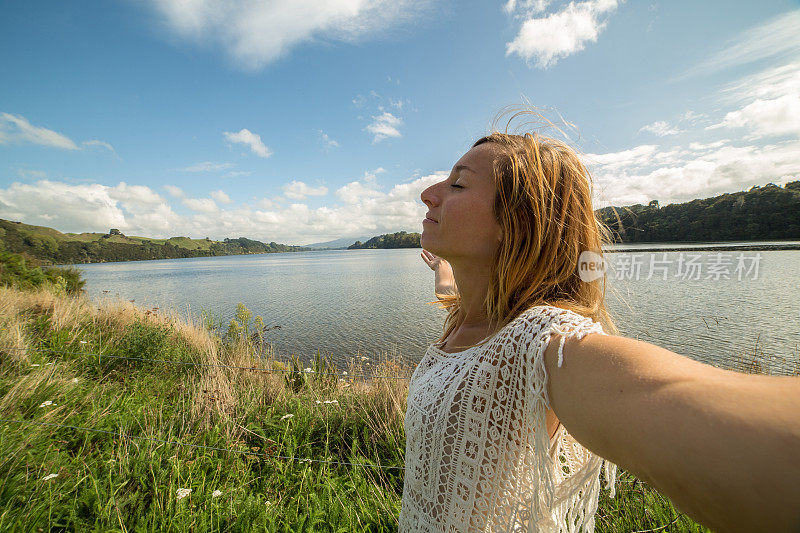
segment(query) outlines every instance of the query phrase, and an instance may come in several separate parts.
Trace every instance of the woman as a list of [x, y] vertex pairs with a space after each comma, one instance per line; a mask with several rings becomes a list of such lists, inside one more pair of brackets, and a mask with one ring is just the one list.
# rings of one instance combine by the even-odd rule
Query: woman
[[601, 254], [609, 233], [593, 214], [590, 176], [571, 147], [552, 138], [494, 133], [479, 140], [455, 165], [447, 179], [426, 189], [420, 197], [428, 208], [421, 239], [423, 258], [436, 273], [436, 294], [448, 313], [441, 341], [430, 346], [411, 379], [406, 417], [406, 469], [400, 525], [402, 531], [593, 531], [602, 467], [613, 498], [616, 465], [621, 465], [668, 496], [680, 509], [707, 526], [722, 531], [800, 531], [800, 379], [746, 375], [707, 366], [652, 344], [619, 336], [604, 306], [604, 278], [583, 281], [579, 271], [582, 251]]

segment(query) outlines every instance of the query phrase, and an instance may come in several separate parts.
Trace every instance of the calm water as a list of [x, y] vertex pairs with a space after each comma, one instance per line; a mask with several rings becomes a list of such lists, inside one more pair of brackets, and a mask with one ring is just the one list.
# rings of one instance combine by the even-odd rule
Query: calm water
[[[233, 317], [237, 303], [242, 302], [269, 326], [282, 326], [266, 333], [282, 359], [294, 352], [307, 362], [318, 349], [340, 364], [357, 353], [371, 358], [392, 351], [413, 362], [419, 362], [428, 344], [439, 336], [445, 312], [425, 303], [433, 299], [433, 274], [420, 258], [417, 249], [393, 250], [345, 250], [79, 265], [87, 281], [87, 292], [94, 298], [120, 297], [146, 307], [172, 308], [198, 315], [202, 310], [227, 323]], [[609, 306], [623, 335], [647, 341], [695, 359], [727, 368], [738, 357], [764, 352], [766, 365], [776, 374], [786, 373], [795, 366], [800, 348], [800, 251], [638, 253], [634, 250], [606, 255], [609, 266]]]

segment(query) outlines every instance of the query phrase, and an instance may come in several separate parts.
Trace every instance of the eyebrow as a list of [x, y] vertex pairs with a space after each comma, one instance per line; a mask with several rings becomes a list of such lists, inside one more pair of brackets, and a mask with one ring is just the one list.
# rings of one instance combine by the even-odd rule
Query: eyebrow
[[456, 165], [453, 169], [453, 171], [457, 172], [461, 170], [467, 170], [471, 172], [476, 173], [476, 171], [465, 165]]

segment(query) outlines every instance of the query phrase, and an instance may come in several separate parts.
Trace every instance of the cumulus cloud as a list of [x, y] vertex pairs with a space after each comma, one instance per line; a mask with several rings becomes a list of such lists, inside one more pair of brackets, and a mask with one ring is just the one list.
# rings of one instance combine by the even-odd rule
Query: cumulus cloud
[[373, 135], [373, 143], [377, 143], [386, 138], [391, 137], [401, 137], [402, 135], [398, 129], [403, 123], [402, 119], [388, 112], [383, 113], [372, 117], [372, 121], [365, 129]]
[[663, 149], [651, 146], [641, 147], [609, 154], [587, 154], [586, 158], [595, 181], [597, 196], [595, 200], [596, 207], [629, 205], [637, 203], [645, 204], [653, 199], [658, 199], [661, 205], [717, 195], [721, 193], [747, 189], [753, 185], [762, 185], [767, 182], [781, 183], [796, 175], [800, 164], [800, 140], [794, 139], [764, 146], [749, 145], [737, 146], [726, 140], [703, 143], [694, 142], [687, 145]]
[[285, 196], [291, 199], [298, 200], [302, 200], [309, 196], [323, 196], [329, 192], [326, 186], [312, 187], [301, 181], [294, 180], [289, 183], [285, 184], [282, 189]]
[[168, 29], [181, 37], [194, 42], [219, 44], [239, 66], [252, 70], [258, 69], [286, 54], [293, 48], [304, 42], [356, 42], [373, 36], [382, 37], [390, 28], [417, 18], [432, 4], [433, 0], [327, 0], [323, 2], [316, 0], [295, 0], [288, 2], [273, 0], [255, 2], [251, 0], [151, 0], [151, 4], [162, 19]]
[[352, 190], [370, 190], [369, 194], [356, 194], [342, 206], [324, 206], [313, 209], [298, 201], [287, 205], [274, 199], [261, 199], [252, 207], [244, 204], [221, 207], [211, 198], [179, 198], [180, 203], [190, 210], [187, 214], [175, 213], [165, 200], [147, 187], [122, 184], [112, 187], [97, 184], [77, 185], [42, 180], [33, 184], [15, 183], [0, 191], [0, 217], [54, 227], [62, 231], [108, 231], [110, 227], [118, 228], [126, 234], [157, 238], [181, 235], [203, 238], [208, 235], [216, 239], [242, 235], [264, 241], [304, 244], [338, 238], [363, 236], [365, 231], [377, 234], [403, 230], [419, 232], [427, 207], [418, 199], [422, 190], [435, 182], [446, 179], [448, 172], [438, 172], [410, 180], [382, 190], [368, 180], [371, 172], [351, 186]]
[[164, 185], [164, 187], [168, 192], [170, 195], [176, 198], [181, 198], [185, 197], [185, 195], [184, 191], [180, 188], [176, 186], [167, 184], [169, 185]]
[[672, 126], [666, 121], [657, 121], [650, 124], [644, 126], [638, 131], [642, 132], [643, 131], [653, 133], [654, 135], [661, 136], [675, 135], [681, 132], [679, 128]]
[[249, 147], [252, 152], [259, 157], [266, 158], [270, 157], [272, 154], [271, 150], [262, 142], [260, 135], [254, 133], [247, 129], [242, 129], [238, 132], [223, 132], [224, 137], [231, 143], [236, 143], [243, 144]]
[[181, 170], [185, 172], [213, 172], [218, 171], [225, 170], [234, 166], [232, 163], [219, 163], [208, 161], [202, 162], [182, 168]]
[[161, 196], [145, 186], [130, 186], [123, 182], [114, 187], [97, 184], [84, 184], [76, 185], [47, 180], [41, 180], [33, 184], [13, 183], [4, 189], [0, 189], [0, 218], [19, 220], [27, 223], [51, 226], [66, 232], [105, 231], [113, 227], [131, 234], [153, 235], [152, 231], [157, 228], [158, 235], [169, 234], [177, 225], [178, 217]]
[[539, 68], [547, 68], [553, 66], [561, 59], [584, 49], [587, 43], [596, 42], [600, 34], [606, 27], [609, 15], [617, 8], [621, 0], [590, 0], [582, 2], [571, 2], [560, 10], [545, 16], [537, 16], [551, 2], [543, 1], [534, 1], [518, 2], [511, 0], [503, 8], [509, 13], [515, 13], [523, 22], [514, 40], [506, 44], [506, 55], [517, 54], [528, 62], [534, 61]]
[[773, 66], [742, 78], [724, 87], [719, 102], [726, 107], [735, 106], [734, 110], [728, 111], [720, 121], [706, 128], [710, 130], [725, 128], [743, 128], [747, 133], [747, 139], [753, 139], [772, 136], [800, 135], [800, 61], [794, 61], [778, 66]]
[[709, 127], [706, 129], [715, 129], [723, 127], [730, 128], [745, 128], [750, 131], [750, 138], [757, 138], [769, 136], [800, 135], [800, 94], [788, 94], [779, 98], [766, 100], [758, 99], [738, 110], [728, 112], [720, 123]]
[[65, 135], [43, 127], [33, 125], [23, 116], [2, 112], [0, 115], [0, 144], [19, 143], [28, 143], [70, 150], [79, 150], [80, 148], [74, 141]]
[[214, 200], [210, 198], [186, 198], [182, 200], [182, 204], [190, 210], [209, 214], [212, 213], [216, 213], [219, 209]]
[[217, 190], [210, 193], [211, 198], [220, 203], [225, 204], [229, 204], [233, 202], [229, 196], [225, 192], [221, 190]]

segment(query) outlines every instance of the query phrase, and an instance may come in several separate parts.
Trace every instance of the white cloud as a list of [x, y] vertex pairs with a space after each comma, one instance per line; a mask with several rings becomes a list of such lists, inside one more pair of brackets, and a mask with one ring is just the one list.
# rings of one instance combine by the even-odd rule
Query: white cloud
[[553, 0], [523, 0], [521, 3], [516, 0], [508, 0], [502, 9], [509, 14], [513, 14], [519, 10], [532, 14], [539, 13], [545, 10], [552, 1]]
[[232, 163], [219, 163], [208, 161], [206, 161], [182, 168], [181, 170], [185, 172], [213, 172], [218, 171], [225, 170], [234, 166]]
[[224, 191], [221, 190], [211, 191], [210, 195], [213, 199], [220, 203], [225, 204], [229, 204], [233, 202], [230, 198]]
[[67, 232], [106, 231], [110, 228], [117, 228], [125, 233], [157, 236], [171, 233], [173, 228], [177, 228], [178, 217], [160, 196], [145, 186], [129, 186], [123, 182], [114, 187], [97, 184], [74, 185], [46, 180], [41, 180], [33, 184], [12, 183], [5, 189], [0, 189], [0, 218], [24, 221], [25, 223], [46, 225]]
[[784, 58], [797, 55], [800, 51], [800, 10], [793, 10], [778, 16], [765, 23], [743, 32], [722, 45], [718, 51], [700, 63], [688, 70], [682, 77], [711, 74], [725, 69], [769, 58]]
[[658, 145], [641, 145], [630, 149], [622, 151], [602, 154], [585, 154], [585, 157], [590, 164], [594, 164], [601, 165], [607, 169], [616, 170], [627, 167], [643, 165], [650, 161], [651, 156], [657, 151]]
[[333, 139], [327, 134], [321, 130], [318, 130], [319, 133], [324, 146], [327, 148], [339, 147], [339, 143]]
[[759, 99], [772, 99], [787, 95], [800, 94], [800, 61], [794, 61], [757, 72], [736, 81], [722, 88], [721, 93], [720, 103], [728, 105], [739, 104]]
[[[643, 204], [657, 198], [661, 205], [718, 195], [727, 192], [733, 192], [769, 182], [781, 183], [796, 175], [800, 164], [800, 140], [796, 139], [759, 147], [754, 145], [734, 146], [728, 141], [717, 141], [709, 143], [691, 143], [685, 147], [676, 147], [666, 150], [640, 150], [640, 155], [646, 151], [650, 153], [650, 157], [639, 157], [631, 155], [636, 149], [616, 153], [587, 156], [596, 186], [595, 206]], [[605, 160], [608, 164], [598, 163]]]
[[650, 124], [643, 126], [639, 131], [644, 131], [652, 133], [658, 136], [664, 136], [679, 134], [682, 130], [674, 126], [670, 126], [666, 121], [657, 121]]
[[19, 143], [28, 143], [57, 148], [72, 150], [80, 150], [79, 146], [72, 140], [68, 137], [55, 131], [42, 127], [34, 126], [24, 117], [3, 112], [0, 115], [0, 144]]
[[336, 190], [336, 195], [339, 199], [348, 204], [356, 204], [366, 199], [379, 197], [384, 194], [369, 183], [364, 183], [357, 181], [353, 181]]
[[269, 158], [272, 154], [271, 150], [262, 142], [260, 135], [254, 133], [247, 129], [242, 129], [238, 132], [223, 132], [223, 134], [228, 141], [232, 143], [239, 143], [248, 146], [253, 153], [258, 156], [264, 158]]
[[219, 209], [213, 199], [209, 198], [203, 198], [199, 199], [195, 198], [185, 198], [182, 202], [184, 206], [190, 209], [190, 210], [209, 214], [212, 213], [216, 213]]
[[184, 191], [180, 188], [176, 186], [167, 184], [164, 187], [168, 192], [170, 195], [176, 198], [181, 198], [185, 197], [185, 195]]
[[583, 50], [588, 42], [596, 42], [607, 23], [609, 14], [616, 10], [620, 1], [616, 0], [590, 0], [582, 2], [571, 2], [561, 10], [543, 17], [537, 17], [536, 14], [543, 10], [549, 2], [529, 1], [519, 5], [511, 0], [505, 6], [505, 10], [510, 13], [520, 9], [525, 11], [524, 21], [514, 40], [506, 44], [506, 55], [516, 54], [528, 61], [535, 60], [538, 67], [547, 68], [556, 64], [558, 60]]
[[758, 99], [738, 110], [727, 113], [721, 123], [709, 127], [706, 129], [716, 129], [721, 127], [732, 128], [747, 128], [751, 133], [750, 139], [771, 136], [800, 135], [800, 94], [787, 95], [778, 98], [766, 100]]
[[402, 135], [398, 129], [403, 123], [402, 119], [388, 112], [383, 112], [381, 115], [372, 116], [373, 121], [366, 128], [373, 136], [373, 143], [378, 142], [388, 137], [401, 137]]
[[290, 2], [241, 0], [151, 0], [152, 5], [161, 16], [169, 29], [185, 39], [200, 43], [212, 43], [221, 45], [237, 64], [246, 69], [258, 69], [286, 54], [293, 48], [304, 42], [325, 41], [354, 42], [374, 36], [382, 37], [392, 27], [416, 18], [432, 4], [432, 0], [327, 0], [323, 2], [316, 0], [294, 0]]
[[326, 186], [311, 187], [302, 181], [294, 180], [289, 183], [284, 185], [282, 189], [285, 196], [291, 199], [298, 200], [304, 199], [308, 196], [323, 196], [329, 192]]
[[363, 181], [359, 185], [372, 191], [340, 206], [324, 206], [313, 209], [301, 202], [284, 205], [275, 198], [258, 200], [256, 208], [243, 205], [220, 208], [212, 198], [179, 200], [193, 211], [185, 215], [176, 214], [160, 197], [145, 187], [137, 188], [123, 184], [111, 187], [96, 184], [80, 185], [43, 181], [30, 185], [15, 183], [5, 189], [0, 188], [0, 217], [54, 227], [62, 231], [107, 231], [111, 227], [118, 228], [126, 234], [157, 238], [184, 235], [200, 238], [207, 236], [217, 239], [241, 235], [260, 240], [302, 244], [330, 240], [334, 238], [363, 236], [365, 232], [378, 234], [402, 230], [419, 232], [427, 207], [418, 199], [422, 190], [435, 182], [446, 179], [448, 172], [438, 172], [393, 186], [386, 192]]
[[96, 147], [103, 148], [109, 151], [115, 155], [117, 155], [115, 150], [113, 146], [106, 142], [94, 139], [93, 140], [85, 141], [81, 144], [84, 146], [91, 147]]

